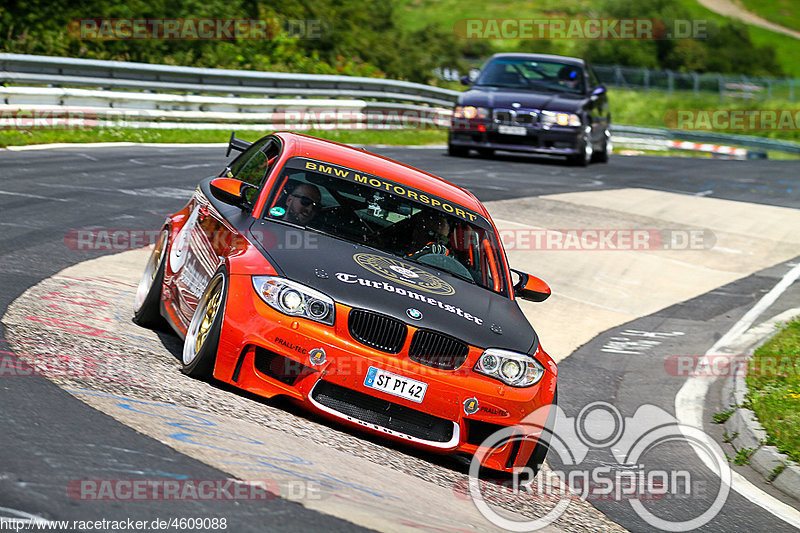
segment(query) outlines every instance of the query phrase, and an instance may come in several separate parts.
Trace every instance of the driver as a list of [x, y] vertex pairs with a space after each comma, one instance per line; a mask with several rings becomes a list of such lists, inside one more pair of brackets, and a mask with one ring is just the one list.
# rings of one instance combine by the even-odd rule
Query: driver
[[412, 234], [412, 239], [411, 252], [406, 256], [415, 259], [423, 255], [432, 254], [450, 255], [449, 242], [450, 224], [445, 216], [437, 213], [422, 214], [419, 224], [415, 225]]
[[314, 219], [320, 207], [321, 195], [318, 187], [312, 184], [306, 183], [299, 183], [288, 195], [286, 201], [286, 212], [283, 219], [289, 222], [301, 225], [306, 225]]

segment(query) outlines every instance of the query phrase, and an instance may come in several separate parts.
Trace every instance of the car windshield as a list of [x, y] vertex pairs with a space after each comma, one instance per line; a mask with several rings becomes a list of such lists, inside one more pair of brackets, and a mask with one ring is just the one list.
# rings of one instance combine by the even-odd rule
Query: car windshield
[[435, 269], [495, 292], [507, 295], [503, 257], [490, 223], [477, 213], [447, 199], [376, 176], [306, 158], [291, 158], [282, 169], [266, 208], [264, 218], [295, 224], [351, 242], [370, 247]]
[[544, 61], [519, 58], [499, 58], [491, 61], [483, 68], [474, 85], [489, 86], [545, 91], [566, 92], [576, 94], [581, 94], [585, 92], [584, 74], [583, 69], [577, 65], [553, 61]]

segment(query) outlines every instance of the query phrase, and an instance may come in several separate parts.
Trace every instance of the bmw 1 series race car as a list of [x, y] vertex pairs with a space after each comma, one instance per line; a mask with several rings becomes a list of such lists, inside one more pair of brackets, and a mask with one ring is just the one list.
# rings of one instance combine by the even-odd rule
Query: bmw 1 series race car
[[242, 152], [218, 176], [202, 180], [188, 204], [165, 221], [137, 290], [134, 313], [139, 325], [155, 326], [164, 320], [184, 339], [182, 370], [187, 375], [218, 380], [266, 398], [283, 395], [328, 418], [430, 451], [480, 455], [483, 466], [504, 472], [527, 466], [538, 470], [547, 450], [536, 431], [489, 450], [478, 447], [494, 432], [519, 425], [530, 413], [555, 404], [557, 369], [517, 304], [518, 297], [542, 302], [551, 292], [543, 280], [515, 271], [514, 279], [496, 229], [485, 207], [469, 192], [432, 175], [362, 150], [302, 135], [280, 132], [250, 143], [231, 137], [230, 148]]

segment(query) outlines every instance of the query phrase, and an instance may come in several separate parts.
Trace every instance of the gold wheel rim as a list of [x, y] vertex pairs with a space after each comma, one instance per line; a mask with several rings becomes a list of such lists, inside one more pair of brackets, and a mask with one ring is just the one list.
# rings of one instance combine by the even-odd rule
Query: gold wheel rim
[[202, 320], [199, 326], [195, 342], [195, 353], [199, 352], [203, 345], [212, 327], [221, 299], [221, 291], [219, 286], [217, 286], [207, 302]]

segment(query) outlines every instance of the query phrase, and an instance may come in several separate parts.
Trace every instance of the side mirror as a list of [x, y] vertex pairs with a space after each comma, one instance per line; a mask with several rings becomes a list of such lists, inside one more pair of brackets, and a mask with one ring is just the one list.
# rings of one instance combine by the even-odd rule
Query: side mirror
[[536, 302], [541, 302], [547, 299], [551, 294], [551, 290], [548, 284], [539, 278], [513, 269], [512, 272], [516, 273], [520, 279], [513, 287], [515, 296], [528, 300]]
[[460, 78], [461, 85], [470, 86], [472, 83], [472, 81], [469, 75], [465, 75]]
[[242, 208], [246, 207], [249, 203], [245, 196], [247, 189], [256, 189], [253, 186], [239, 180], [231, 178], [220, 177], [215, 179], [210, 182], [210, 191], [215, 198], [227, 204], [236, 206]]
[[604, 86], [600, 85], [593, 89], [592, 94], [591, 92], [591, 97], [593, 100], [606, 93], [606, 89]]

